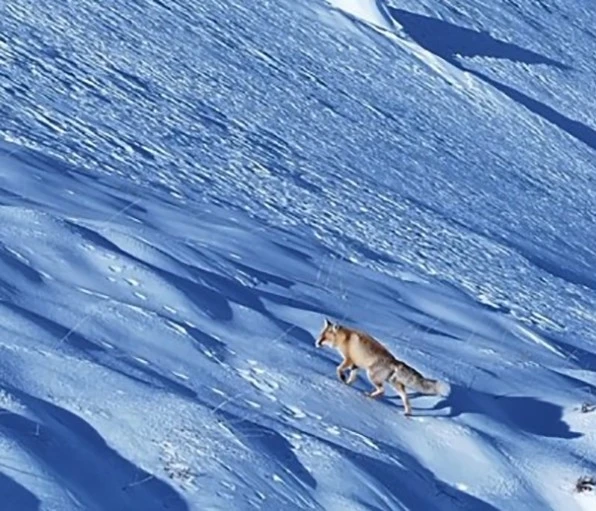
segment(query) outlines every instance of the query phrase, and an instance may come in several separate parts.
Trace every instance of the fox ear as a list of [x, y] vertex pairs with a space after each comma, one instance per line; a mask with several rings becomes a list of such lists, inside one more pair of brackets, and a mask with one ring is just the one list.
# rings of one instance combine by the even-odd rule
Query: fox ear
[[325, 321], [325, 327], [328, 327], [332, 325], [332, 324], [328, 318], [326, 316]]

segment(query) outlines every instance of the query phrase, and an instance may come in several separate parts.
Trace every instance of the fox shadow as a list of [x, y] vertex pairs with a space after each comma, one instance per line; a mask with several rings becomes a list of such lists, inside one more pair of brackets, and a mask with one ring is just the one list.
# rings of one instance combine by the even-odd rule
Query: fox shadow
[[510, 427], [533, 435], [552, 438], [571, 439], [581, 437], [580, 433], [571, 431], [569, 425], [562, 420], [562, 407], [528, 396], [517, 396], [497, 395], [457, 385], [452, 383], [450, 395], [436, 404], [433, 410], [437, 411], [449, 409], [446, 417], [457, 417], [463, 414], [469, 414], [482, 415]]
[[27, 511], [38, 511], [40, 508], [40, 500], [31, 492], [6, 475], [0, 472], [0, 493], [2, 501], [2, 509], [6, 511], [12, 510]]
[[[156, 511], [167, 509], [171, 511], [188, 511], [188, 506], [181, 496], [170, 486], [137, 466], [112, 449], [94, 428], [78, 416], [63, 408], [10, 386], [4, 386], [7, 390], [26, 406], [39, 419], [35, 420], [0, 407], [0, 431], [15, 442], [41, 464], [49, 472], [55, 474], [57, 480], [90, 508]], [[12, 491], [27, 503], [35, 505], [34, 500], [17, 489], [11, 483]], [[0, 477], [0, 489], [4, 482]], [[133, 484], [143, 480], [143, 484]]]

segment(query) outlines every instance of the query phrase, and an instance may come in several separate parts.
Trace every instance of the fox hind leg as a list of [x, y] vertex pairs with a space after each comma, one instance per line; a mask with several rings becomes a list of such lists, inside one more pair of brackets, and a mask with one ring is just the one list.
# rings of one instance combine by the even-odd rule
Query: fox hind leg
[[411, 413], [411, 407], [407, 393], [404, 385], [399, 382], [393, 383], [393, 384], [397, 391], [405, 407], [404, 414], [410, 417]]

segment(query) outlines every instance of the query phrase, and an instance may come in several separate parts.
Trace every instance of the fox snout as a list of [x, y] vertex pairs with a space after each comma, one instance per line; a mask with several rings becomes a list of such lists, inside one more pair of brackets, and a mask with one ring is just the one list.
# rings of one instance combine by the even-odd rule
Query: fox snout
[[324, 345], [335, 346], [335, 335], [338, 329], [338, 325], [335, 325], [332, 323], [326, 317], [324, 326], [317, 339], [315, 346], [318, 348], [323, 347]]

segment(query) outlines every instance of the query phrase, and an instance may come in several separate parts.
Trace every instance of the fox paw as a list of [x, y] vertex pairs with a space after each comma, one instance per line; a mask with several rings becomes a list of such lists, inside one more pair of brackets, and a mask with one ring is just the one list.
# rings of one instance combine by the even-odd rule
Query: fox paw
[[337, 374], [338, 378], [341, 382], [346, 383], [346, 377], [345, 373], [341, 372], [338, 372]]

